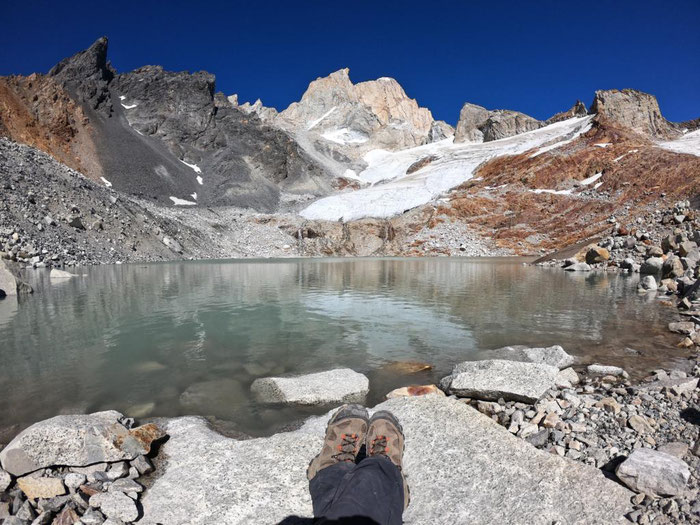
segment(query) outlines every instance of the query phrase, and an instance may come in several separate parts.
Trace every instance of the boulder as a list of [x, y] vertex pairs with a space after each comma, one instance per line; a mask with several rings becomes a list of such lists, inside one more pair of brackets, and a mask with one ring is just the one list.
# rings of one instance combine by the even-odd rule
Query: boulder
[[698, 245], [692, 241], [686, 241], [679, 244], [678, 252], [681, 257], [687, 257], [689, 254], [698, 249]]
[[585, 255], [585, 260], [588, 265], [605, 262], [610, 259], [610, 255], [608, 250], [597, 245], [593, 245], [588, 248]]
[[435, 385], [414, 385], [398, 388], [393, 390], [386, 395], [387, 400], [399, 397], [403, 397], [420, 396], [434, 394], [442, 396], [445, 396], [444, 392]]
[[25, 293], [33, 293], [33, 288], [28, 284], [19, 279], [17, 270], [10, 265], [12, 264], [5, 261], [0, 258], [0, 298], [7, 296], [13, 296]]
[[17, 484], [18, 486], [28, 499], [37, 499], [41, 498], [48, 499], [66, 494], [67, 491], [62, 479], [58, 478], [25, 476], [18, 479]]
[[479, 353], [479, 357], [485, 359], [498, 359], [512, 361], [527, 362], [545, 364], [563, 369], [575, 364], [576, 358], [565, 352], [561, 346], [557, 345], [549, 347], [542, 347], [532, 348], [522, 345], [508, 346]]
[[683, 276], [684, 272], [683, 264], [680, 258], [674, 255], [670, 255], [664, 262], [662, 266], [662, 274], [664, 278], [675, 278]]
[[654, 276], [650, 275], [645, 275], [647, 276], [642, 277], [639, 284], [638, 289], [641, 291], [654, 291], [658, 289], [658, 284]]
[[494, 401], [500, 398], [507, 400], [520, 401], [528, 403], [534, 403], [544, 395], [547, 390], [555, 386], [556, 378], [559, 372], [558, 368], [545, 364], [500, 360], [469, 361], [458, 364], [453, 370], [452, 374], [442, 379], [439, 386], [449, 394], [483, 400]]
[[589, 264], [583, 262], [579, 262], [565, 267], [564, 270], [567, 271], [577, 271], [586, 272], [591, 270], [591, 268]]
[[136, 520], [139, 516], [139, 512], [134, 501], [124, 493], [117, 491], [106, 492], [98, 493], [90, 497], [89, 502], [90, 507], [97, 508], [108, 518], [125, 522], [131, 522]]
[[50, 272], [50, 280], [53, 282], [62, 281], [70, 279], [76, 277], [76, 275], [66, 271], [60, 270], [53, 268]]
[[0, 469], [0, 493], [6, 491], [11, 484], [12, 482], [12, 476], [7, 472], [1, 468]]
[[689, 335], [696, 331], [695, 323], [688, 321], [684, 322], [673, 322], [669, 323], [668, 327], [669, 331], [685, 335]]
[[588, 374], [592, 376], [617, 376], [626, 378], [629, 377], [628, 373], [623, 369], [619, 367], [606, 365], [592, 364], [587, 366], [587, 370]]
[[681, 442], [673, 442], [660, 446], [656, 449], [660, 452], [671, 455], [678, 458], [683, 458], [689, 449], [688, 444]]
[[272, 377], [256, 379], [251, 386], [251, 390], [257, 399], [264, 403], [271, 403], [309, 405], [318, 405], [330, 403], [355, 402], [362, 402], [369, 391], [369, 381], [366, 376], [350, 369], [345, 368], [293, 377]]
[[101, 462], [112, 462], [135, 459], [138, 455], [149, 453], [153, 441], [160, 439], [165, 436], [160, 428], [153, 423], [132, 429], [127, 428], [122, 422], [123, 415], [115, 411], [106, 411], [87, 415], [69, 415], [59, 416], [36, 423], [23, 431], [10, 442], [0, 453], [0, 464], [8, 473], [19, 476], [41, 469], [57, 465], [72, 466], [85, 466]]
[[[632, 494], [619, 484], [608, 480], [595, 468], [538, 450], [525, 441], [510, 434], [505, 428], [458, 400], [433, 395], [392, 399], [374, 408], [389, 410], [400, 420], [406, 436], [404, 470], [411, 488], [411, 502], [403, 516], [405, 525], [461, 523], [478, 524], [503, 523], [622, 523]], [[327, 421], [331, 415], [311, 419], [301, 429], [264, 438], [238, 441], [227, 438], [211, 430], [204, 419], [192, 417], [169, 420], [166, 429], [170, 437], [160, 451], [169, 459], [142, 498], [143, 514], [139, 524], [200, 525], [213, 523], [274, 525], [290, 517], [311, 517], [312, 509], [305, 472], [309, 462], [320, 451]]]
[[640, 448], [633, 451], [628, 458], [618, 465], [615, 473], [623, 483], [636, 492], [649, 494], [653, 496], [671, 496], [676, 495], [684, 491], [690, 475], [690, 470], [685, 462], [669, 454], [647, 448]]
[[569, 367], [559, 372], [555, 380], [556, 386], [563, 388], [570, 388], [580, 382], [580, 378], [574, 369]]
[[643, 274], [655, 275], [661, 272], [663, 265], [664, 260], [660, 257], [648, 257], [642, 264], [640, 268], [640, 273]]

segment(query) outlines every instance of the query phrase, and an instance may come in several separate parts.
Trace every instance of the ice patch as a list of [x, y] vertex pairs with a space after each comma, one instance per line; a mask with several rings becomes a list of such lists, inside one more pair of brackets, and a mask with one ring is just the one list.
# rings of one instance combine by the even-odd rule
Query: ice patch
[[368, 141], [368, 137], [360, 132], [346, 128], [341, 128], [339, 129], [325, 132], [321, 136], [326, 139], [341, 145], [352, 144], [360, 144]]
[[201, 176], [197, 176], [196, 178], [197, 182], [201, 185], [203, 185], [203, 178]]
[[536, 194], [540, 194], [544, 193], [558, 195], [571, 195], [573, 191], [571, 190], [562, 190], [542, 189], [533, 189], [529, 191]]
[[319, 118], [315, 120], [308, 124], [307, 129], [307, 130], [311, 130], [313, 128], [332, 113], [337, 109], [337, 106], [335, 106], [332, 108]]
[[593, 186], [593, 189], [597, 189], [596, 190], [601, 186], [602, 186], [603, 182], [602, 181], [597, 183]]
[[685, 153], [700, 156], [700, 129], [692, 132], [687, 133], [680, 138], [672, 141], [660, 142], [656, 144], [663, 149], [679, 153]]
[[123, 95], [118, 97], [120, 98], [119, 99], [122, 101], [126, 99], [127, 98]]
[[[438, 142], [394, 152], [374, 149], [363, 156], [369, 166], [359, 174], [359, 178], [372, 186], [357, 191], [340, 193], [317, 200], [300, 212], [303, 218], [335, 221], [349, 221], [369, 217], [385, 218], [394, 216], [442, 197], [451, 189], [472, 178], [475, 170], [484, 162], [495, 157], [506, 155], [517, 155], [551, 142], [566, 140], [590, 127], [592, 116], [569, 119], [511, 137], [483, 143], [454, 143], [452, 137]], [[417, 172], [406, 174], [407, 170], [413, 163], [427, 156], [432, 156], [436, 159]]]
[[137, 105], [137, 104], [126, 105], [122, 103], [122, 107], [126, 109], [132, 109], [138, 106]]
[[611, 145], [611, 143], [597, 143], [593, 145], [601, 148], [605, 148]]
[[101, 180], [107, 188], [111, 188], [113, 186], [111, 182], [105, 178], [104, 177], [100, 177]]
[[194, 202], [182, 199], [173, 196], [169, 196], [170, 200], [172, 201], [174, 205], [180, 205], [187, 206], [196, 205], [196, 202]]
[[594, 175], [581, 181], [580, 184], [586, 186], [591, 184], [596, 181], [602, 177], [602, 172]]
[[592, 126], [592, 121], [588, 126], [577, 131], [572, 137], [538, 149], [535, 153], [530, 156], [530, 158], [536, 157], [543, 153], [553, 150], [570, 143], [579, 137], [580, 135], [589, 131]]
[[181, 159], [179, 159], [180, 161], [181, 162], [192, 169], [197, 173], [201, 173], [201, 169], [195, 164], [190, 164]]
[[359, 181], [363, 181], [362, 180], [353, 169], [346, 169], [342, 176], [345, 178]]
[[191, 196], [196, 202], [197, 198], [197, 194], [195, 191], [192, 195], [191, 193]]

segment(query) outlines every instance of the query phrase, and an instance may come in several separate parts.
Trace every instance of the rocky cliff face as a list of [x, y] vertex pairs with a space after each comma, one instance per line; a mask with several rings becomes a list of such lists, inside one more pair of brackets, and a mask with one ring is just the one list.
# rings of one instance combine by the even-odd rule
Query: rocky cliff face
[[558, 113], [547, 119], [546, 123], [549, 124], [558, 122], [572, 118], [583, 117], [587, 115], [588, 113], [587, 109], [584, 103], [579, 100], [577, 100], [575, 104], [568, 110], [563, 112]]
[[666, 120], [662, 115], [656, 98], [652, 95], [631, 89], [621, 90], [600, 90], [595, 92], [595, 96], [589, 113], [595, 113], [600, 118], [609, 120], [610, 122], [648, 136], [663, 139], [671, 139], [680, 136], [680, 131], [676, 125]]
[[292, 103], [287, 109], [281, 112], [275, 122], [281, 128], [289, 130], [316, 159], [337, 176], [350, 169], [356, 172], [365, 168], [361, 157], [367, 152], [378, 148], [392, 151], [417, 146], [452, 135], [452, 128], [444, 122], [436, 123], [428, 109], [420, 107], [414, 99], [409, 98], [396, 80], [384, 77], [376, 80], [352, 84], [348, 69], [342, 69], [311, 83], [299, 102]]
[[[2, 120], [3, 134], [39, 147], [52, 154], [63, 150], [61, 160], [78, 169], [94, 180], [124, 192], [154, 199], [163, 205], [233, 205], [271, 211], [278, 209], [286, 194], [322, 195], [330, 190], [326, 175], [286, 132], [267, 126], [253, 110], [248, 112], [233, 107], [224, 96], [215, 93], [215, 77], [207, 73], [168, 72], [157, 66], [146, 66], [129, 73], [117, 74], [107, 62], [107, 38], [101, 38], [88, 49], [61, 61], [45, 76], [38, 76], [36, 82], [53, 86], [67, 96], [64, 140], [60, 147], [40, 140], [25, 140], [22, 135], [21, 115], [28, 114], [32, 124], [42, 128], [58, 128], [50, 123], [56, 112], [52, 109], [56, 101], [50, 90], [30, 97], [32, 86], [20, 80], [3, 79], [7, 94], [0, 103], [15, 106], [15, 111]], [[90, 148], [74, 148], [75, 137], [87, 137]]]
[[486, 142], [512, 136], [541, 127], [545, 124], [523, 113], [506, 110], [497, 110], [491, 111], [475, 104], [465, 103], [461, 110], [459, 120], [455, 132], [455, 142]]

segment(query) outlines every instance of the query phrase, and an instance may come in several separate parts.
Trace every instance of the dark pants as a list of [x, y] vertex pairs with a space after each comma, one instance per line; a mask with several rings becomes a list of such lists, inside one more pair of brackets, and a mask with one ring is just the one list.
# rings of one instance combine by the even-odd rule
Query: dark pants
[[380, 456], [365, 458], [357, 464], [350, 462], [342, 462], [319, 471], [310, 482], [310, 492], [313, 504], [314, 516], [318, 519], [314, 523], [327, 525], [334, 524], [397, 525], [401, 525], [404, 502], [403, 481], [399, 469], [387, 458]]

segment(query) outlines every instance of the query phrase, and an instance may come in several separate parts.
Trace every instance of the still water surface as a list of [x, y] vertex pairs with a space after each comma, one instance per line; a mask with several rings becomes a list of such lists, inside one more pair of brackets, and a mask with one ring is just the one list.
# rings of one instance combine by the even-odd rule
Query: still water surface
[[[371, 384], [370, 403], [376, 403], [395, 386], [438, 381], [456, 362], [479, 358], [479, 351], [512, 344], [543, 345], [561, 344], [567, 351], [589, 360], [621, 365], [638, 374], [682, 357], [665, 328], [673, 311], [636, 292], [638, 277], [603, 273], [573, 274], [559, 270], [525, 267], [515, 259], [431, 259], [328, 259], [191, 262], [92, 267], [77, 270], [84, 276], [65, 282], [50, 284], [46, 270], [30, 274], [37, 293], [28, 298], [0, 300], [0, 443], [31, 422], [59, 414], [115, 409], [137, 417], [194, 414], [209, 416], [222, 428], [260, 436], [273, 432], [309, 414], [303, 410], [257, 406], [248, 393], [251, 382], [258, 376], [315, 372], [344, 365], [369, 375]], [[396, 370], [392, 363], [409, 360], [433, 364], [434, 370], [406, 376]]]

